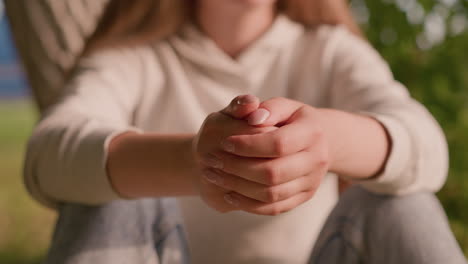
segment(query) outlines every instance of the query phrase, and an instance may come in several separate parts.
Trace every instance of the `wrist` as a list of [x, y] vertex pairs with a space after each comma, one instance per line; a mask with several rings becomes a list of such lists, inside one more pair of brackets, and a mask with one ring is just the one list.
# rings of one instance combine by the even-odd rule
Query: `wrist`
[[340, 122], [337, 119], [338, 111], [332, 109], [318, 108], [317, 107], [316, 111], [321, 129], [326, 141], [327, 141], [329, 162], [329, 171], [335, 172], [339, 162], [342, 158], [338, 150], [339, 148], [340, 140], [337, 136], [337, 127], [336, 122]]
[[183, 149], [182, 154], [183, 152], [183, 158], [184, 162], [182, 163], [186, 164], [186, 170], [184, 174], [186, 175], [188, 181], [190, 182], [193, 189], [193, 194], [198, 195], [199, 191], [198, 183], [200, 172], [199, 167], [197, 162], [196, 151], [196, 142], [198, 138], [195, 134], [186, 138], [182, 143]]
[[320, 122], [325, 136], [328, 142], [329, 154], [329, 171], [338, 174], [346, 179], [361, 180], [376, 177], [385, 165], [389, 150], [389, 139], [385, 128], [376, 120], [370, 117], [338, 110], [330, 109], [318, 109]]
[[191, 148], [193, 135], [161, 135], [148, 133], [146, 134], [126, 134], [114, 139], [111, 143], [109, 150], [109, 156], [107, 166], [108, 176], [112, 183], [113, 187], [122, 197], [129, 198], [159, 197], [166, 196], [180, 196], [195, 195], [198, 193], [194, 187], [192, 178], [196, 176], [195, 169], [196, 167]]
[[126, 199], [130, 199], [134, 198], [127, 189], [127, 181], [126, 177], [128, 174], [122, 171], [127, 167], [120, 166], [125, 158], [122, 154], [122, 150], [129, 140], [131, 141], [133, 137], [138, 134], [134, 132], [127, 132], [129, 133], [124, 133], [117, 136], [111, 140], [108, 146], [107, 153], [107, 158], [105, 166], [106, 171], [108, 179], [114, 191], [122, 198]]

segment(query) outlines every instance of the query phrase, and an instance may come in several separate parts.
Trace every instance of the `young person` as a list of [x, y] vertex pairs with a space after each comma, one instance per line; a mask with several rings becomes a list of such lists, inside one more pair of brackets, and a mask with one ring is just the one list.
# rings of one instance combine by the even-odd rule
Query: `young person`
[[[48, 263], [113, 263], [120, 261], [132, 263], [185, 262], [188, 258], [174, 203], [162, 197], [179, 197], [193, 263], [306, 263], [315, 243], [310, 263], [464, 263], [464, 259], [451, 233], [442, 209], [432, 194], [444, 184], [447, 170], [447, 148], [442, 132], [428, 112], [409, 96], [405, 88], [394, 80], [387, 65], [361, 37], [343, 2], [294, 0], [290, 1], [259, 0], [135, 1], [111, 0], [95, 33], [89, 41], [60, 101], [46, 113], [34, 132], [29, 146], [25, 170], [26, 184], [36, 199], [61, 210]], [[337, 177], [356, 183], [337, 203]]]

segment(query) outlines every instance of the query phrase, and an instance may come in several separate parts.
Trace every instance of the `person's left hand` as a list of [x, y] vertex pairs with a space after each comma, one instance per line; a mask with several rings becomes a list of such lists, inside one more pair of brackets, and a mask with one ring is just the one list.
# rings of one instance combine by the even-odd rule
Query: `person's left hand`
[[246, 118], [251, 125], [268, 127], [275, 126], [280, 127], [272, 132], [250, 135], [236, 135], [227, 137], [222, 143], [222, 147], [227, 153], [220, 153], [218, 157], [223, 163], [223, 168], [212, 168], [211, 171], [215, 184], [232, 192], [225, 196], [225, 200], [241, 210], [256, 214], [275, 215], [289, 211], [312, 198], [329, 168], [330, 161], [328, 140], [322, 128], [322, 117], [319, 110], [299, 102], [283, 98], [275, 98], [262, 103], [259, 109]]

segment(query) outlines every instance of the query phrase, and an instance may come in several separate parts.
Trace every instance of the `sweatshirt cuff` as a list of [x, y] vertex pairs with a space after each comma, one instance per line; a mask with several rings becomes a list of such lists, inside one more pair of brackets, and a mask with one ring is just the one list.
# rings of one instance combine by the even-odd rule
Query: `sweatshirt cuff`
[[369, 116], [380, 122], [385, 128], [390, 140], [391, 148], [383, 169], [379, 174], [369, 179], [354, 181], [361, 185], [366, 189], [372, 192], [385, 194], [398, 195], [401, 188], [405, 184], [408, 179], [405, 177], [404, 172], [411, 160], [411, 138], [406, 127], [402, 123], [401, 121], [389, 116], [366, 112], [361, 114]]
[[[114, 188], [107, 171], [108, 153], [109, 146], [113, 139], [125, 133], [132, 132], [142, 133], [142, 131], [134, 127], [109, 127], [104, 126], [88, 134], [82, 141], [82, 149], [78, 150], [81, 152], [79, 156], [84, 157], [82, 170], [76, 169], [79, 171], [79, 175], [75, 174], [73, 178], [79, 181], [75, 184], [82, 185], [77, 190], [86, 192], [86, 194], [82, 193], [77, 193], [71, 194], [70, 198], [76, 197], [77, 202], [84, 202], [90, 204], [100, 204], [119, 199], [126, 199], [119, 194]], [[88, 162], [88, 166], [84, 165]], [[65, 193], [62, 197], [66, 197]], [[86, 176], [86, 179], [81, 178]]]
[[[102, 204], [113, 200], [124, 199], [113, 187], [108, 175], [106, 167], [108, 158], [108, 150], [110, 142], [116, 137], [124, 133], [133, 132], [142, 133], [142, 131], [133, 127], [110, 127], [102, 126], [98, 129], [95, 127], [89, 130], [85, 129], [81, 135], [77, 135], [80, 144], [71, 147], [59, 166], [73, 174], [66, 178], [58, 179], [64, 182], [56, 182], [57, 178], [51, 177], [44, 177], [40, 178], [33, 174], [28, 177], [25, 182], [29, 191], [35, 199], [44, 205], [51, 208], [57, 208], [62, 201], [85, 204], [94, 205]], [[81, 159], [80, 166], [74, 166], [72, 165], [76, 159]]]

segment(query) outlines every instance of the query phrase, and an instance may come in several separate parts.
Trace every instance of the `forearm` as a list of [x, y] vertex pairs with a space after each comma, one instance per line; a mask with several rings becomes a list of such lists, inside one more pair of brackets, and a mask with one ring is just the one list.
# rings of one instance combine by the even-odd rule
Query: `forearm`
[[117, 192], [124, 197], [131, 198], [196, 195], [195, 179], [197, 171], [192, 152], [192, 143], [193, 135], [166, 135], [126, 133], [115, 138], [110, 142], [108, 150], [107, 170], [110, 181]]
[[380, 173], [384, 167], [391, 148], [391, 141], [383, 125], [373, 118], [330, 109], [318, 109], [322, 117], [322, 122], [324, 131], [328, 138], [330, 147], [330, 155], [331, 159], [330, 170], [335, 173], [348, 179], [364, 179], [374, 177]]

